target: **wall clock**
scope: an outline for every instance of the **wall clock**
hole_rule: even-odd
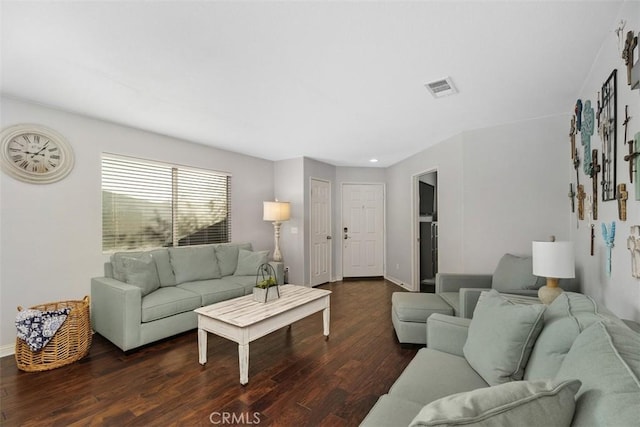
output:
[[[72,149],[66,139],[56,132],[43,126],[32,124],[20,124],[6,128],[0,134],[1,164],[2,170],[11,176],[24,182],[44,184],[55,182],[67,176],[74,166],[74,157]]]

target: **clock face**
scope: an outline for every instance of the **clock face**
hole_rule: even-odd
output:
[[[2,133],[2,164],[3,170],[12,176],[27,182],[40,183],[47,183],[54,182],[66,176],[73,166],[73,154],[70,147],[62,137],[54,131],[37,125],[17,125],[5,129]]]

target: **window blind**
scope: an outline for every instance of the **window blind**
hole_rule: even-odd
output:
[[[184,167],[103,153],[102,160],[102,223],[103,251],[128,250],[155,247],[178,246],[212,243],[230,242],[231,220],[230,214],[231,176],[225,173]]]

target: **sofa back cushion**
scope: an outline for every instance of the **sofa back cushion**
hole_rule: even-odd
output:
[[[203,280],[220,278],[221,274],[215,254],[215,250],[213,245],[203,245],[201,246],[195,246],[175,247],[169,248],[170,259],[177,284],[199,280]]]
[[[576,426],[593,425],[627,426],[638,425],[640,418],[640,335],[620,323],[607,320],[592,324],[578,336],[564,360],[556,376],[556,380],[579,379],[583,384],[576,395],[576,410],[572,425]]]
[[[539,304],[525,305],[512,303],[503,297],[495,290],[482,292],[469,327],[467,340],[463,348],[463,352],[468,362],[477,373],[490,385],[495,385],[523,378],[524,369],[535,341],[543,326],[543,316],[546,306]]]
[[[536,289],[545,284],[545,279],[534,276],[532,272],[532,257],[520,257],[510,254],[505,254],[500,260],[493,274],[491,287],[499,292],[503,292],[507,293],[511,290],[517,290]]]
[[[140,288],[143,296],[145,296],[159,288],[160,284],[155,261],[150,253],[145,252],[143,253],[120,253],[116,258],[115,264],[117,268],[119,280]],[[116,270],[114,268],[114,276]]]
[[[149,251],[155,260],[157,269],[160,282],[160,287],[172,286],[176,286],[176,280],[170,260],[169,252],[167,248],[160,248]]]
[[[225,244],[219,244],[215,246],[215,252],[220,270],[222,276],[226,276],[233,275],[236,269],[238,262],[238,257],[240,248],[251,252],[252,248],[251,243],[227,243]]]
[[[548,307],[544,315],[544,326],[535,344],[525,371],[524,379],[534,379],[553,378],[558,371],[566,355],[581,332],[594,323],[609,317],[601,314],[594,300],[582,294],[565,292],[557,297]]]

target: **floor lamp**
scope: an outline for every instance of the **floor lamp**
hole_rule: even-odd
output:
[[[545,304],[549,304],[564,291],[558,285],[559,278],[575,278],[575,264],[573,243],[566,241],[555,241],[555,237],[552,236],[551,241],[532,241],[533,275],[547,278],[546,285],[540,288],[538,292],[539,299]]]
[[[282,261],[282,255],[279,246],[280,231],[281,223],[290,219],[290,202],[268,201],[263,201],[263,219],[266,221],[270,221],[273,223],[275,236],[275,247],[273,255],[273,260],[277,262]]]

